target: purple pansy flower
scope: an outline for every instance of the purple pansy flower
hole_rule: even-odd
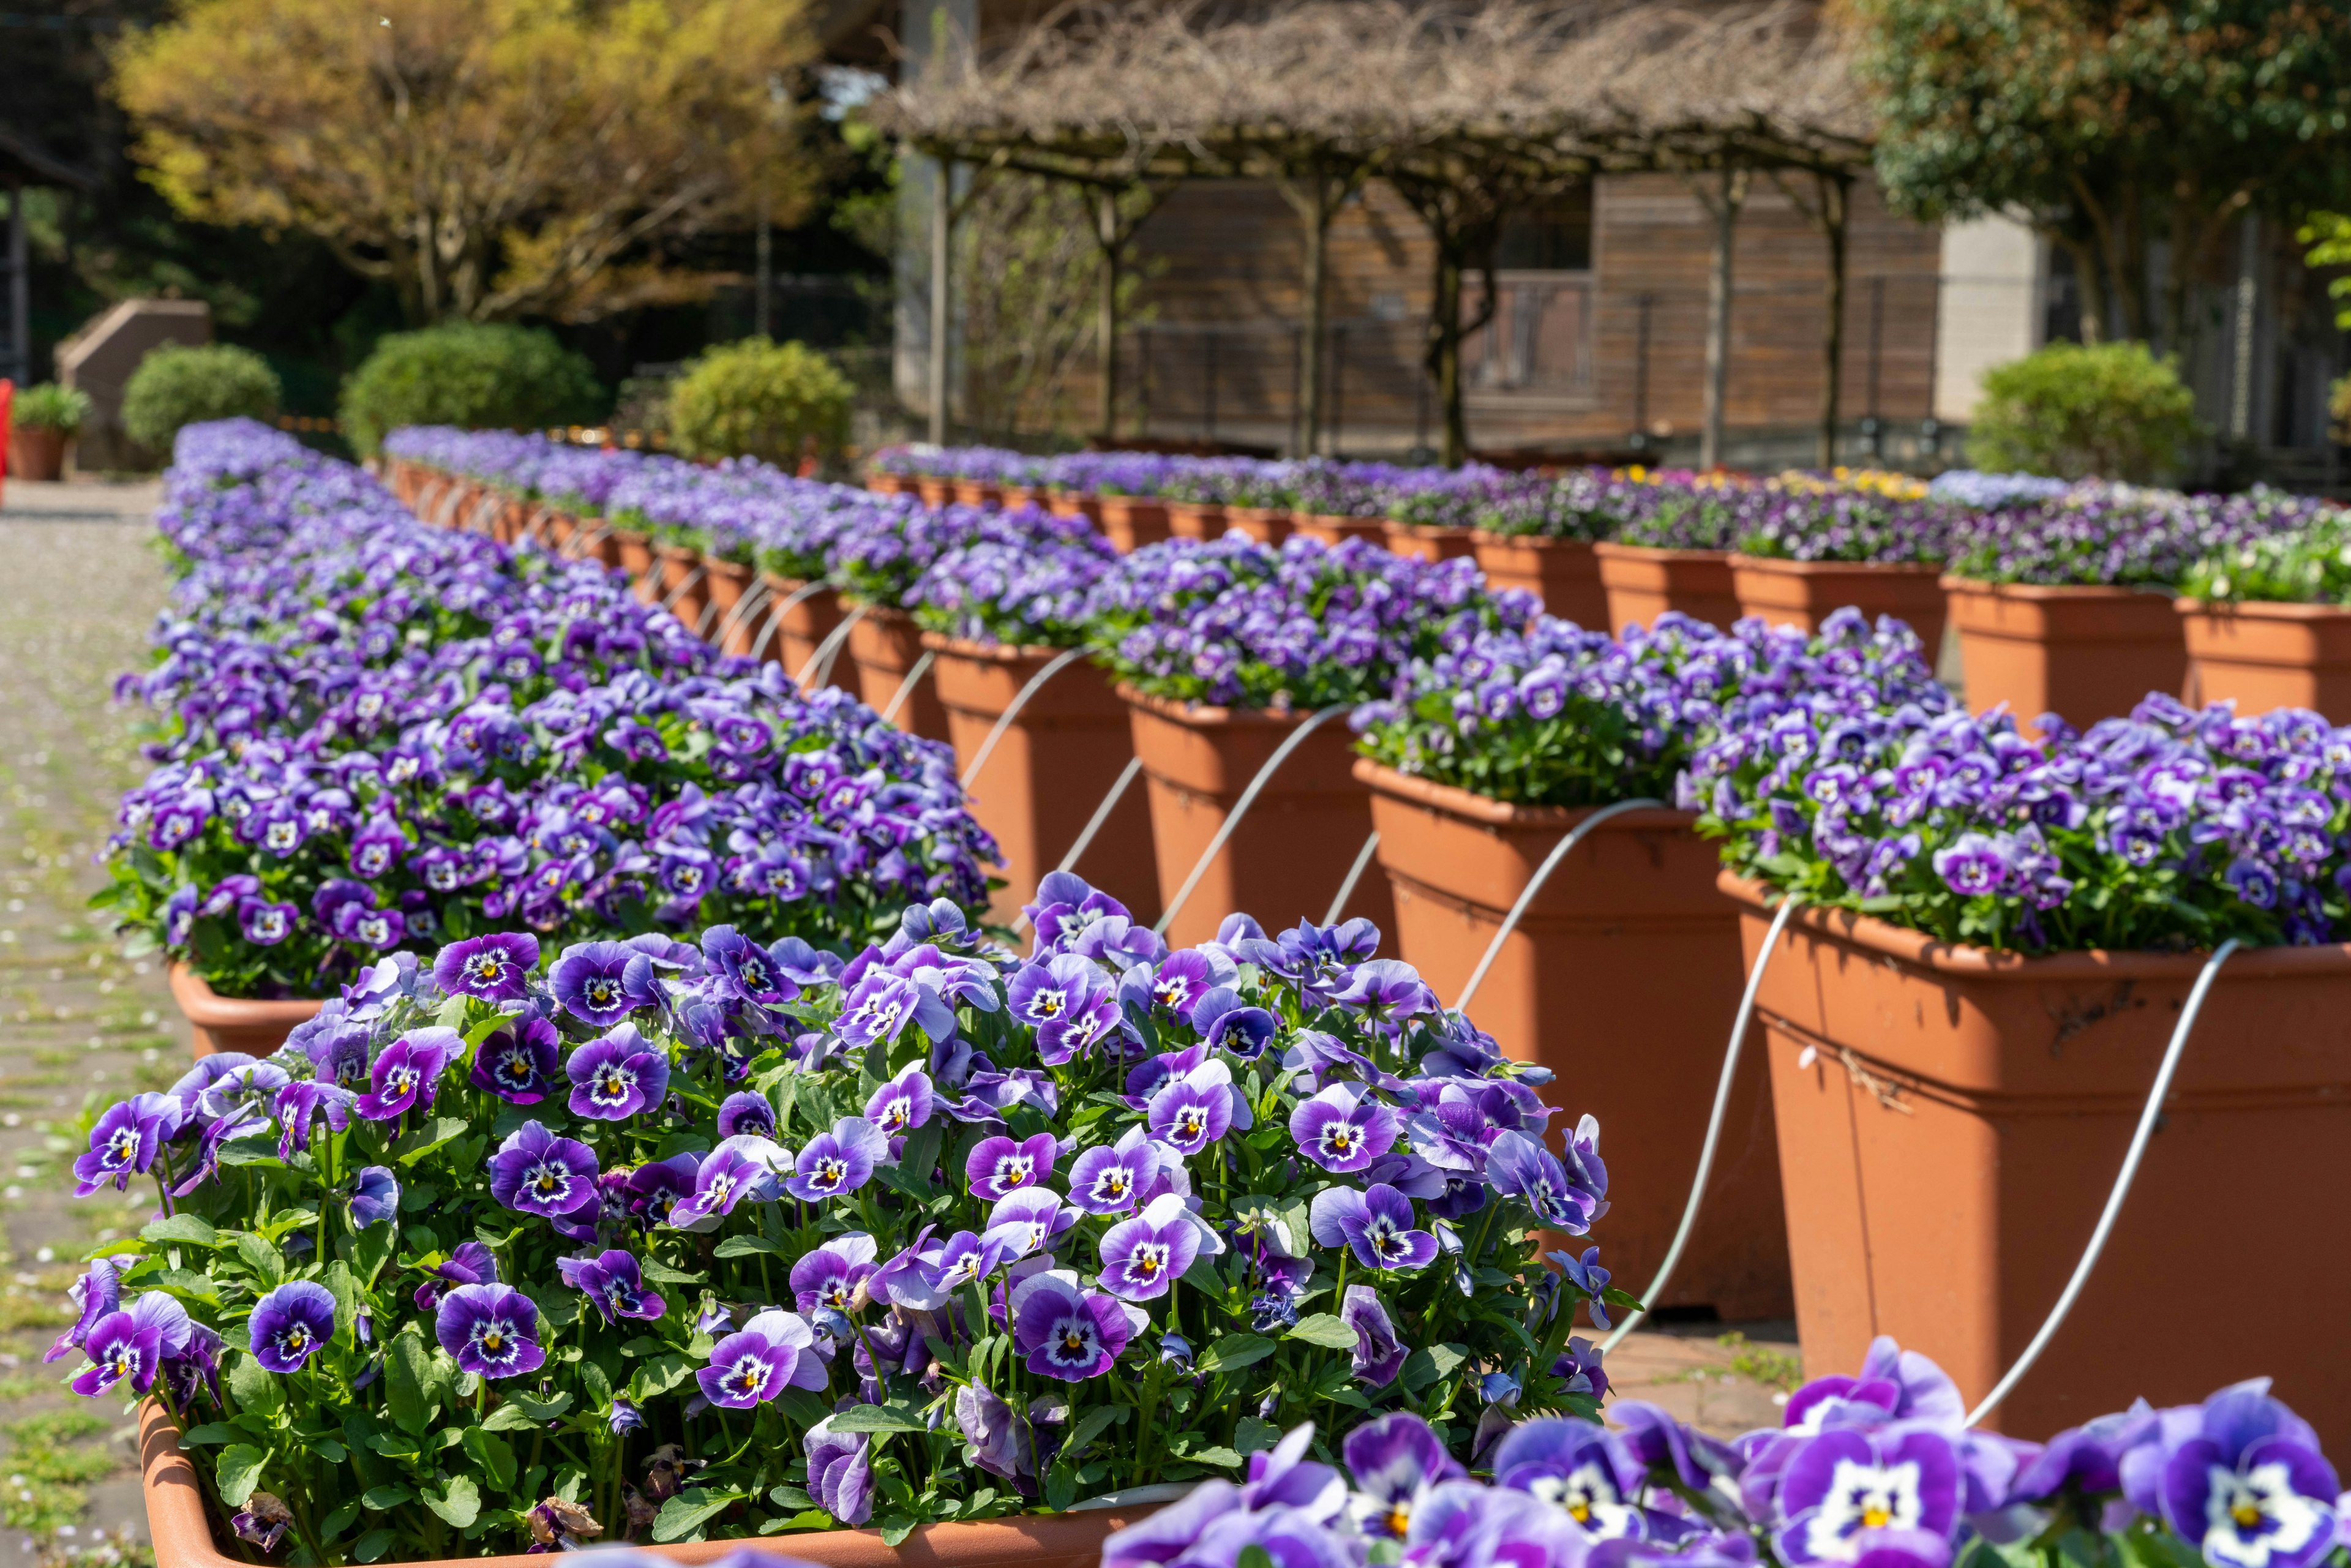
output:
[[[650,990],[651,962],[639,950],[622,942],[597,941],[568,947],[550,969],[548,982],[559,1004],[569,1013],[596,1028],[608,1028],[653,999]]]
[[[1573,1180],[1562,1162],[1536,1141],[1512,1129],[1499,1134],[1488,1148],[1487,1171],[1493,1186],[1504,1195],[1521,1197],[1544,1223],[1574,1235],[1587,1232],[1593,1220],[1604,1211],[1604,1171],[1598,1188]],[[1588,1116],[1585,1126],[1596,1139],[1596,1126]]]
[[[1342,1322],[1357,1333],[1357,1343],[1351,1354],[1352,1374],[1368,1387],[1384,1387],[1394,1381],[1411,1352],[1399,1340],[1389,1313],[1374,1288],[1359,1284],[1348,1285],[1340,1314]]]
[[[1098,966],[1071,953],[1058,953],[1027,965],[1015,974],[1007,989],[1007,1004],[1013,1016],[1035,1029],[1040,1059],[1049,1066],[1064,1064],[1109,1034],[1118,1022],[1118,1009],[1110,980]]]
[[[1402,1541],[1408,1535],[1413,1516],[1437,1486],[1467,1475],[1425,1420],[1410,1412],[1397,1411],[1376,1418],[1350,1431],[1343,1446],[1343,1458],[1357,1487],[1348,1510],[1360,1529],[1369,1535]]]
[[[827,1309],[846,1314],[852,1310],[859,1287],[873,1275],[877,1249],[873,1237],[862,1232],[851,1232],[836,1237],[802,1256],[792,1267],[789,1279],[799,1312],[810,1316]]]
[[[88,1151],[74,1160],[77,1197],[88,1197],[110,1182],[120,1190],[125,1190],[131,1176],[145,1174],[153,1165],[160,1144],[179,1133],[183,1119],[181,1102],[167,1094],[144,1092],[108,1108],[92,1128]]]
[[[432,967],[434,979],[446,993],[468,995],[486,1001],[519,1001],[524,998],[529,975],[539,960],[539,946],[536,937],[527,934],[494,934],[458,941],[441,949]]]
[[[808,1489],[818,1504],[844,1524],[853,1527],[864,1524],[871,1519],[873,1486],[870,1452],[872,1437],[864,1433],[835,1433],[831,1430],[831,1416],[809,1429],[804,1441],[808,1472]]]
[[[143,1395],[152,1388],[162,1364],[163,1327],[153,1313],[136,1311],[141,1302],[169,1299],[152,1293],[139,1298],[132,1310],[110,1312],[93,1325],[81,1346],[91,1363],[69,1382],[74,1392],[87,1397],[99,1397],[116,1385],[127,1384],[133,1392]]]
[[[2217,1392],[2200,1406],[2165,1419],[2159,1448],[2138,1448],[2124,1464],[2125,1487],[2136,1501],[2147,1495],[2148,1473],[2159,1463],[2158,1495],[2162,1518],[2218,1568],[2305,1568],[2337,1544],[2337,1474],[2321,1453],[2313,1428],[2267,1393],[2267,1379],[2256,1379]]]
[[[967,1158],[966,1174],[972,1197],[992,1202],[1018,1188],[1040,1182],[1052,1171],[1058,1150],[1057,1141],[1051,1133],[1040,1133],[1019,1143],[1000,1134],[982,1140]]]
[[[712,1404],[729,1409],[748,1409],[778,1396],[788,1386],[819,1391],[826,1386],[830,1371],[816,1352],[814,1332],[800,1315],[776,1308],[756,1313],[740,1331],[720,1339],[711,1350],[710,1364],[695,1373],[696,1381]]]
[[[666,1051],[643,1039],[632,1025],[622,1021],[602,1036],[575,1049],[564,1065],[572,1087],[568,1104],[574,1114],[593,1120],[620,1121],[660,1104],[667,1092],[670,1065]]]
[[[358,1172],[347,1201],[347,1208],[353,1229],[361,1230],[395,1218],[400,1202],[400,1187],[394,1173],[385,1166],[369,1166]]]
[[[887,1155],[887,1138],[872,1123],[861,1116],[840,1118],[830,1131],[820,1134],[802,1148],[794,1163],[794,1174],[783,1179],[783,1187],[799,1201],[811,1202],[852,1192],[871,1179],[878,1163]]]
[[[1093,1215],[1119,1214],[1134,1207],[1159,1172],[1163,1155],[1143,1127],[1130,1127],[1113,1146],[1097,1145],[1082,1152],[1071,1166],[1069,1181],[1070,1201]]]
[[[1142,1214],[1114,1223],[1103,1235],[1100,1243],[1101,1281],[1104,1289],[1126,1301],[1146,1301],[1164,1295],[1190,1267],[1201,1249],[1201,1230],[1182,1198],[1171,1193],[1156,1197]]]
[[[765,1006],[775,1006],[796,999],[802,992],[776,956],[728,925],[710,926],[702,936],[702,951],[711,968],[723,977],[730,989],[746,1000]]]
[[[492,1196],[505,1207],[553,1219],[569,1218],[596,1207],[598,1166],[594,1152],[580,1141],[558,1135],[534,1119],[508,1135],[490,1159]]]
[[[665,1314],[664,1298],[644,1287],[638,1260],[626,1250],[612,1248],[593,1258],[559,1259],[558,1270],[566,1283],[583,1292],[609,1324],[624,1318],[655,1322]]]
[[[1185,1155],[1194,1155],[1220,1139],[1234,1124],[1235,1094],[1229,1068],[1221,1061],[1209,1061],[1160,1085],[1152,1092],[1146,1111],[1146,1124],[1153,1137]]]
[[[442,1297],[451,1286],[498,1282],[498,1273],[494,1254],[478,1240],[469,1240],[460,1244],[449,1259],[432,1269],[433,1277],[416,1290],[413,1300],[420,1310],[434,1311]]]
[[[334,1335],[336,1307],[334,1296],[322,1285],[311,1281],[292,1281],[277,1286],[255,1304],[249,1322],[250,1348],[259,1364],[269,1372],[283,1374],[298,1371],[316,1354],[330,1343]]]
[[[1780,1481],[1778,1509],[1782,1521],[1774,1542],[1787,1563],[1855,1563],[1864,1551],[1858,1536],[1874,1530],[1923,1531],[1947,1539],[1959,1515],[1960,1469],[1949,1437],[1914,1425],[1865,1431],[1841,1427],[1810,1437],[1788,1460]]]
[[[257,946],[274,946],[287,939],[294,932],[299,911],[291,904],[273,902],[256,895],[241,899],[236,908],[240,930],[246,940]]]
[[[460,1370],[494,1380],[534,1372],[545,1363],[545,1353],[535,1338],[538,1314],[535,1302],[517,1290],[499,1284],[468,1284],[451,1290],[438,1303],[435,1324],[437,1342],[454,1357]]]
[[[1382,1182],[1361,1193],[1347,1187],[1331,1186],[1317,1194],[1311,1207],[1311,1228],[1315,1239],[1326,1246],[1348,1245],[1364,1266],[1384,1269],[1420,1269],[1435,1260],[1438,1245],[1431,1232],[1415,1228],[1412,1201],[1395,1187]]]
[[[1647,1536],[1647,1518],[1638,1501],[1648,1481],[1646,1469],[1617,1435],[1591,1422],[1546,1416],[1523,1423],[1510,1431],[1492,1451],[1491,1461],[1497,1485],[1528,1493],[1564,1510],[1591,1534],[1601,1539],[1642,1538]]]
[[[717,1134],[722,1140],[742,1134],[752,1134],[772,1139],[778,1129],[775,1106],[763,1093],[745,1091],[731,1094],[721,1103],[716,1119]]]
[[[789,1165],[788,1154],[771,1140],[754,1134],[740,1134],[724,1140],[701,1161],[691,1195],[674,1205],[666,1223],[675,1228],[697,1231],[711,1229],[743,1200],[766,1201],[778,1190],[778,1172]]]
[[[991,1208],[982,1239],[985,1243],[1002,1247],[1007,1261],[1024,1258],[1044,1247],[1077,1224],[1078,1210],[1064,1207],[1060,1197],[1046,1188],[1032,1186],[1017,1189],[1000,1199]]]
[[[919,1063],[910,1063],[870,1096],[863,1114],[887,1136],[897,1137],[922,1126],[928,1122],[936,1103],[932,1080]]]
[[[1075,1384],[1102,1375],[1119,1358],[1133,1335],[1134,1326],[1119,1302],[1110,1296],[1081,1290],[1072,1273],[1049,1270],[1029,1276],[1013,1290],[1009,1302],[1016,1350],[1032,1373]]]
[[[352,1108],[369,1120],[390,1120],[414,1107],[431,1105],[442,1073],[464,1052],[464,1039],[453,1029],[433,1027],[411,1030],[395,1040],[379,1054],[371,1067],[370,1090],[357,1098]]]
[[[534,1104],[551,1092],[560,1058],[561,1039],[553,1023],[534,1011],[500,1023],[478,1045],[468,1078],[472,1085],[515,1104]]]
[[[1393,1147],[1400,1132],[1397,1119],[1390,1108],[1353,1085],[1332,1084],[1295,1107],[1290,1122],[1290,1132],[1301,1153],[1326,1170],[1344,1174],[1361,1171]]]

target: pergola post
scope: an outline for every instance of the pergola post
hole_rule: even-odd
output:
[[[1102,254],[1098,283],[1098,356],[1100,382],[1098,424],[1106,444],[1115,439],[1117,432],[1118,384],[1118,310],[1124,244],[1119,230],[1116,193],[1107,187],[1095,192],[1097,236]]]
[[[928,394],[928,439],[934,445],[944,445],[947,437],[950,338],[949,325],[952,238],[955,216],[952,187],[956,162],[948,157],[935,159],[929,315]]]
[[[1698,466],[1708,471],[1722,462],[1726,418],[1733,277],[1733,258],[1737,217],[1747,194],[1749,171],[1728,163],[1720,169],[1719,192],[1700,197],[1715,222],[1716,233],[1708,280],[1708,316],[1705,358],[1704,408]]]

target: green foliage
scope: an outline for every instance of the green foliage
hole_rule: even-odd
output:
[[[387,335],[344,384],[340,401],[343,427],[356,450],[372,452],[391,429],[411,424],[444,424],[469,428],[533,429],[585,422],[601,414],[607,400],[589,361],[545,330],[506,324],[451,323],[421,330]]]
[[[2351,213],[2314,212],[2297,232],[2298,240],[2308,248],[2304,260],[2311,268],[2351,267]],[[2329,295],[2337,301],[2336,322],[2339,327],[2351,328],[2351,273],[2329,279]],[[2346,418],[2344,390],[2351,376],[2336,382],[2331,408],[2340,424]]]
[[[2174,466],[2199,432],[2190,392],[2181,384],[2171,359],[2158,359],[2142,343],[2079,344],[2059,342],[1986,372],[1984,395],[1969,434],[1970,455],[1980,468],[2076,478],[2090,476],[2144,482]]]
[[[2179,586],[2185,596],[2208,601],[2351,604],[2351,514],[2330,510],[2303,527],[2212,553],[2196,562]]]
[[[798,462],[812,440],[820,455],[834,455],[846,441],[853,389],[848,380],[819,352],[795,340],[778,344],[762,336],[712,349],[696,360],[670,392],[668,430],[674,451],[693,458],[756,457],[789,468]]]
[[[281,393],[278,379],[261,357],[248,350],[225,343],[203,346],[163,345],[150,352],[131,375],[125,390],[122,415],[125,429],[134,442],[158,455],[168,455],[179,429],[190,423],[242,416],[267,420],[277,413]]]
[[[92,401],[81,391],[47,382],[26,387],[15,395],[10,414],[13,423],[26,427],[55,430],[71,436],[92,413]]]

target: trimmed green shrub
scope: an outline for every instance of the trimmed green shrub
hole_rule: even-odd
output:
[[[357,451],[371,454],[388,431],[411,424],[452,425],[465,428],[544,429],[595,420],[609,404],[587,358],[564,347],[550,331],[514,325],[456,322],[382,337],[366,361],[343,382],[340,410],[345,435]]]
[[[71,437],[90,415],[93,406],[90,398],[81,391],[46,382],[26,388],[15,394],[11,413],[12,423],[23,427],[54,430]]]
[[[2023,472],[2072,479],[2094,476],[2143,483],[2176,467],[2199,432],[2191,392],[2180,382],[2173,361],[2154,356],[2144,344],[2054,342],[2026,357],[1991,369],[1984,377],[1985,394],[1968,434],[1969,457],[1977,467],[1991,472]]]
[[[811,436],[820,456],[832,455],[846,443],[853,390],[849,381],[819,352],[796,340],[778,344],[764,337],[754,337],[710,350],[694,362],[669,391],[667,425],[672,449],[690,458],[758,457],[789,468],[798,462]]]
[[[150,352],[132,373],[125,389],[121,423],[131,440],[153,455],[169,457],[178,431],[186,424],[241,416],[267,421],[277,414],[281,396],[279,379],[264,360],[250,350],[228,344],[192,346],[164,344]]]

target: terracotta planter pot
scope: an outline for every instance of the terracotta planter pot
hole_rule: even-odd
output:
[[[949,478],[925,476],[915,481],[915,491],[925,505],[935,507],[946,506],[955,499],[955,481]]]
[[[870,472],[864,478],[864,487],[872,493],[885,496],[893,496],[903,494],[919,494],[919,483],[910,476]]]
[[[2351,609],[2329,605],[2265,602],[2214,603],[2183,598],[2176,601],[2189,663],[2182,696],[2192,706],[2233,699],[2247,716],[2282,707],[2311,708],[2338,724],[2351,722]]]
[[[1229,506],[1223,507],[1228,531],[1239,533],[1260,543],[1278,546],[1295,530],[1295,518],[1283,509]]]
[[[1372,831],[1370,791],[1353,773],[1353,737],[1343,716],[1325,721],[1284,761],[1202,877],[1165,935],[1172,946],[1184,947],[1213,937],[1225,914],[1247,911],[1274,932],[1304,919],[1321,922]],[[1143,760],[1163,909],[1174,897],[1254,776],[1305,716],[1170,702],[1121,686],[1131,715],[1134,753]],[[1384,950],[1393,950],[1394,904],[1383,877],[1366,872],[1343,914],[1369,917],[1381,928]]]
[[[1466,528],[1447,528],[1387,520],[1384,524],[1384,540],[1390,552],[1432,562],[1474,555],[1476,548],[1473,530]]]
[[[726,654],[739,656],[749,654],[761,617],[758,612],[746,615],[737,613],[742,600],[754,580],[754,569],[747,564],[705,557],[705,584],[710,614],[706,636]]]
[[[1803,1356],[1810,1366],[1856,1365],[1872,1334],[1887,1333],[1939,1362],[1971,1402],[1987,1393],[2035,1333],[2074,1270],[2111,1188],[2176,1018],[2203,960],[2200,955],[2084,952],[2033,958],[1944,944],[1868,917],[1805,910],[1793,918],[1758,993],[1778,1129]],[[2351,1288],[2351,1216],[2316,1196],[2334,1187],[2335,1149],[2351,1130],[2351,1051],[2341,1021],[2351,1003],[2351,946],[2243,951],[2223,967],[2185,1050],[2160,1125],[2104,1254],[2047,1353],[1991,1419],[2004,1430],[2040,1438],[2143,1395],[2158,1406],[2189,1402],[2231,1381],[2273,1374],[2328,1444],[2351,1443],[2351,1360],[2340,1354],[2341,1301]],[[2200,1237],[2263,1265],[2259,1332],[2199,1341],[2196,1355],[2180,1355],[2182,1249]],[[1768,925],[1760,889],[1726,874],[1721,885],[1742,902],[1744,942],[1751,958]]]
[[[791,1535],[787,1543],[724,1539],[671,1545],[636,1545],[633,1550],[682,1564],[706,1564],[751,1544],[828,1568],[1094,1568],[1107,1537],[1154,1511],[1146,1505],[918,1527],[893,1549],[877,1531],[847,1529]],[[140,1427],[142,1490],[157,1568],[246,1568],[243,1552],[223,1552],[193,1463],[179,1445],[179,1430],[159,1399],[141,1403]],[[517,1554],[439,1561],[434,1568],[538,1568],[539,1556]]]
[[[1616,632],[1631,622],[1647,626],[1667,611],[1677,611],[1719,628],[1729,628],[1741,614],[1727,552],[1656,549],[1601,541],[1593,546],[1608,605],[1608,630]]]
[[[700,551],[693,547],[662,544],[655,547],[659,561],[660,601],[664,602],[689,630],[699,632],[708,601],[707,576]]]
[[[1930,666],[1939,658],[1947,615],[1939,566],[1788,560],[1732,553],[1729,559],[1735,592],[1742,613],[1810,632],[1836,610],[1851,605],[1872,620],[1887,614],[1910,625],[1918,635]]]
[[[616,532],[601,517],[575,518],[575,530],[582,541],[573,547],[572,553],[581,559],[595,560],[610,570],[622,570],[621,541]]]
[[[617,567],[630,577],[636,598],[644,602],[657,602],[661,591],[652,542],[648,535],[632,530],[615,528],[610,536],[617,553]]]
[[[1557,1075],[1548,1095],[1562,1111],[1600,1118],[1613,1204],[1601,1238],[1625,1288],[1641,1291],[1663,1260],[1684,1210],[1742,985],[1737,907],[1717,889],[1718,852],[1694,833],[1692,813],[1660,809],[1629,811],[1598,827],[1547,880],[1472,998],[1471,1015],[1514,1058],[1550,1066]],[[1458,998],[1508,912],[1546,855],[1591,810],[1513,806],[1358,759],[1353,771],[1370,789],[1380,863],[1394,889],[1397,951],[1448,1004]],[[1751,1054],[1742,1062],[1702,1214],[1666,1296],[1651,1306],[1712,1307],[1726,1322],[1789,1316],[1793,1304],[1765,1065]]]
[[[2126,715],[2150,692],[2179,693],[2186,680],[2187,653],[2180,618],[2168,596],[2125,588],[1994,584],[1948,575],[1942,581],[1959,640],[1968,706],[1980,713],[2004,701],[2026,734],[2037,734],[2037,716],[2053,711],[2084,730],[2103,717]]]
[[[1384,518],[1300,514],[1293,517],[1295,532],[1332,548],[1348,539],[1358,538],[1384,543],[1388,523]]]
[[[517,497],[507,497],[498,509],[492,525],[493,537],[502,543],[511,546],[521,539],[530,510],[530,504]]]
[[[18,424],[12,426],[9,432],[6,473],[11,477],[32,481],[56,481],[62,476],[68,437],[62,432],[53,428]]]
[[[1006,485],[1002,486],[1002,503],[1006,509],[1016,509],[1039,504],[1039,492],[1032,486]]]
[[[1170,532],[1173,537],[1199,539],[1211,539],[1220,537],[1227,530],[1226,509],[1221,504],[1170,501],[1166,505]]]
[[[1168,508],[1155,498],[1111,495],[1098,497],[1099,527],[1119,552],[1125,553],[1172,537]]]
[[[1041,497],[1042,503],[1053,516],[1064,517],[1084,517],[1099,528],[1102,521],[1102,497],[1092,495],[1063,492],[1047,492]]]
[[[1527,535],[1509,535],[1473,529],[1474,555],[1492,589],[1522,589],[1538,594],[1547,612],[1590,630],[1609,630],[1611,625],[1607,594],[1602,583],[1593,545],[1590,541]]]
[[[220,1051],[238,1051],[262,1058],[282,1046],[293,1028],[316,1015],[321,1004],[318,999],[256,1000],[221,997],[184,964],[175,963],[170,967],[168,980],[173,1000],[192,1026],[193,1054],[199,1058]]]
[[[807,586],[803,581],[762,573],[773,599],[768,613],[777,629],[764,650],[765,656],[778,659],[788,674],[798,681],[804,675],[820,647],[840,623],[844,614],[835,589],[823,585],[786,608],[781,607]],[[839,651],[824,684],[856,695],[862,691],[855,663],[845,646]]]
[[[878,714],[888,710],[923,653],[922,633],[906,612],[870,604],[848,632],[846,653],[854,663],[860,697]],[[935,678],[927,672],[897,704],[892,721],[902,730],[944,743],[951,739],[945,709],[940,703]]]
[[[1001,500],[1001,488],[993,482],[957,478],[953,485],[953,497],[959,504],[970,506],[997,506]]]
[[[1000,846],[1006,884],[991,901],[997,918],[1008,923],[1030,901],[1041,876],[1060,862],[1134,756],[1129,716],[1105,672],[1082,659],[1058,671],[1031,695],[996,744],[970,787],[973,813]],[[938,654],[933,671],[960,768],[967,771],[1003,713],[1032,676],[1063,652],[1060,648],[989,646],[925,632],[922,646]],[[1157,917],[1159,900],[1147,794],[1131,786],[1074,870],[1145,921]]]

